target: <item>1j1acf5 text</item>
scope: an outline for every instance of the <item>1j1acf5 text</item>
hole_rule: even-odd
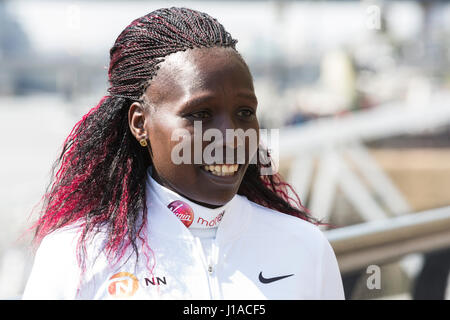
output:
[[[237,315],[264,315],[266,311],[264,305],[259,305],[247,304],[249,305],[234,304],[223,306],[198,306],[191,304],[189,306],[185,306],[183,312],[184,315],[198,315],[209,316],[213,318],[217,315],[219,315],[227,317]]]

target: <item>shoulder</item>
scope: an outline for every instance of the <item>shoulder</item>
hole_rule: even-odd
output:
[[[35,254],[35,259],[39,259],[43,263],[47,261],[53,265],[61,265],[59,266],[78,264],[77,256],[81,247],[79,247],[81,237],[83,232],[83,225],[79,224],[73,224],[58,229],[50,233],[43,238]],[[84,243],[86,252],[88,257],[92,254],[101,250],[105,238],[102,230],[94,235],[96,236],[88,236]]]
[[[81,228],[77,226],[68,226],[53,231],[46,235],[41,241],[37,250],[36,255],[41,255],[49,253],[53,253],[53,255],[65,253],[66,255],[73,250],[69,249],[75,249],[81,232]]]
[[[83,230],[82,225],[72,225],[60,228],[50,233],[43,238],[35,254],[33,265],[23,295],[23,299],[76,299],[77,289],[81,279],[82,271],[79,264],[78,257],[78,243]],[[98,245],[100,237],[96,241],[92,240],[87,242],[87,252],[91,254]],[[89,265],[91,261],[86,261]]]
[[[76,250],[78,235],[76,228],[61,228],[46,235],[42,240],[35,254],[32,268],[23,295],[23,299],[71,299],[75,298],[76,288],[80,272],[77,261]]]
[[[324,242],[328,242],[323,232],[314,224],[301,218],[289,215],[263,206],[248,200],[247,198],[243,197],[250,207],[251,208],[250,212],[249,223],[250,227],[248,230],[249,232],[264,233],[274,236],[279,236],[283,238],[287,237],[291,238],[293,237],[302,240],[308,239],[310,243],[323,246]]]
[[[311,284],[311,288],[315,287],[314,291],[316,299],[343,299],[344,295],[342,281],[337,260],[333,249],[324,232],[316,225],[303,219],[279,212],[254,203],[246,199],[250,207],[250,215],[249,224],[246,234],[258,240],[258,244],[267,249],[276,249],[271,251],[271,255],[274,261],[277,261],[279,265],[297,265],[303,275],[310,275]]]

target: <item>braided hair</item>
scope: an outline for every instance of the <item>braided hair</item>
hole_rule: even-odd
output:
[[[51,180],[42,199],[43,203],[39,219],[32,227],[35,231],[34,244],[38,245],[44,237],[53,231],[68,225],[78,224],[82,227],[77,248],[77,255],[80,265],[84,266],[88,236],[95,234],[105,229],[107,235],[103,250],[110,259],[119,261],[130,246],[138,257],[138,238],[146,245],[146,238],[142,233],[147,222],[146,212],[147,208],[145,193],[146,170],[152,163],[147,150],[140,147],[128,127],[128,110],[133,101],[142,101],[144,93],[165,57],[169,54],[193,48],[220,46],[236,50],[236,42],[218,21],[207,14],[189,9],[172,7],[157,10],[135,20],[121,32],[110,51],[110,63],[108,74],[110,84],[109,93],[76,124],[64,142],[60,156],[53,164]],[[294,190],[277,175],[260,175],[261,163],[249,165],[238,192],[253,202],[311,222],[316,222],[302,205]],[[148,250],[142,250],[149,261]]]

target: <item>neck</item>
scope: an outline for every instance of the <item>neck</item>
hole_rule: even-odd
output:
[[[194,201],[180,194],[175,190],[166,184],[159,183],[157,179],[153,177],[153,174],[150,174],[151,169],[149,169],[148,179],[152,190],[161,201],[172,213],[178,217],[185,226],[191,229],[200,229],[217,228],[227,210],[230,206],[233,199],[222,206],[213,205],[215,206],[208,205]]]
[[[191,201],[201,206],[212,209],[215,209],[223,206],[225,204],[219,205],[217,205],[201,202],[188,197],[176,190],[164,179],[160,177],[156,171],[157,170],[152,170],[151,177],[160,185],[174,192]]]

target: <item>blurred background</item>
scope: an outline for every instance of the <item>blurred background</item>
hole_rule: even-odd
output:
[[[450,1],[148,1],[48,1],[0,0],[0,299],[19,299],[34,260],[29,245],[30,235],[24,231],[36,217],[30,217],[31,209],[38,203],[49,181],[51,166],[72,126],[106,94],[109,51],[119,33],[133,20],[158,8],[170,5],[184,6],[206,12],[218,19],[238,41],[237,47],[249,65],[254,77],[261,128],[280,128],[279,151],[279,169],[284,178],[291,182],[303,203],[314,216],[335,226],[322,228],[335,249],[341,270],[347,299],[450,299]]]

